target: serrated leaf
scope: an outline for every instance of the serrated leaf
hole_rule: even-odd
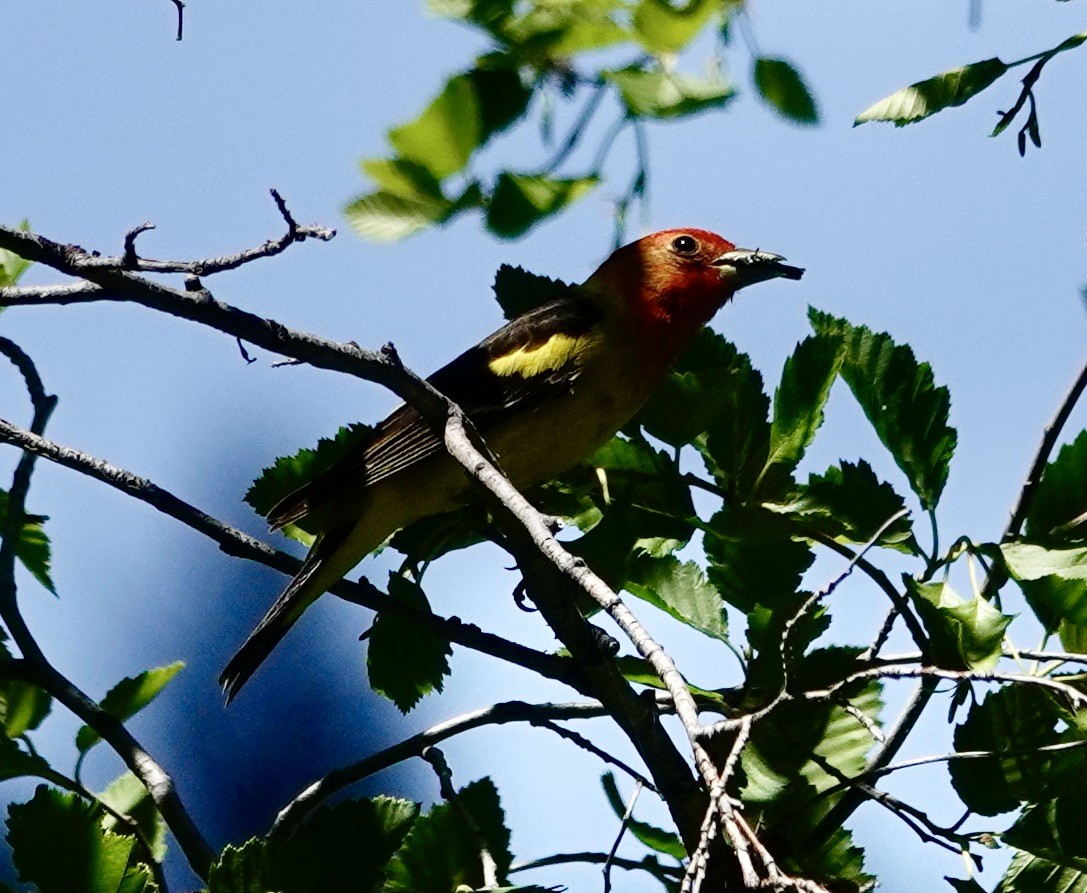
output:
[[[51,545],[42,525],[47,519],[44,515],[24,515],[23,523],[19,532],[15,551],[19,560],[37,581],[52,594],[57,594],[51,576]],[[8,493],[0,489],[0,539],[7,528],[8,508]]]
[[[496,273],[493,289],[495,297],[508,321],[528,311],[569,294],[574,290],[575,286],[559,280],[529,272],[519,267],[502,264]]]
[[[246,492],[244,499],[259,515],[266,516],[279,501],[361,446],[373,430],[371,426],[360,424],[352,424],[340,428],[332,438],[321,438],[315,448],[304,448],[289,456],[280,457],[270,466],[266,467]],[[312,536],[316,531],[307,529],[307,520],[282,528],[285,534],[307,545],[312,543]]]
[[[766,478],[771,466],[780,466],[790,473],[802,457],[823,420],[823,411],[833,383],[842,364],[843,345],[840,339],[814,334],[798,344],[784,365],[781,381],[775,392],[767,466],[760,477]]]
[[[1008,845],[1062,866],[1080,871],[1087,871],[1087,825],[1083,821],[1087,800],[1084,795],[1083,786],[1079,784],[1046,801],[1027,807],[1012,827],[1002,834],[1002,841]]]
[[[1048,463],[1028,508],[1025,530],[1027,536],[1033,540],[1075,541],[1087,539],[1087,430],[1083,430],[1071,443],[1062,447],[1055,459]]]
[[[470,816],[496,864],[499,883],[504,882],[510,865],[509,834],[496,789],[490,779],[484,778],[461,789],[457,794],[457,802],[434,805],[427,815],[418,818],[390,865],[385,893],[448,893],[464,885],[473,891],[484,885],[479,841],[464,816],[464,811]]]
[[[603,77],[615,84],[629,113],[636,117],[667,119],[683,117],[726,105],[735,95],[734,88],[718,76],[700,79],[671,72],[645,70],[638,67],[602,72]]]
[[[16,285],[31,263],[23,258],[4,248],[0,248],[0,287],[10,287]],[[25,233],[30,231],[29,219],[23,219],[17,227]]]
[[[994,892],[995,893],[1087,893],[1087,873],[1076,869],[1063,867],[1023,852],[1016,852],[1008,868]]]
[[[634,10],[632,20],[635,36],[645,48],[654,53],[674,53],[680,51],[698,35],[713,14],[721,8],[721,0],[687,0],[675,6],[668,0],[640,0]]]
[[[889,484],[880,480],[867,462],[862,459],[855,463],[844,461],[838,466],[831,466],[822,475],[812,474],[806,484],[800,486],[789,502],[768,506],[771,510],[792,516],[803,524],[835,538],[854,543],[867,543],[887,521],[905,507],[904,501]],[[905,516],[896,521],[881,534],[878,544],[913,554],[918,551],[909,518]]]
[[[63,793],[41,784],[30,802],[10,805],[7,838],[12,848],[14,863],[21,881],[35,884],[41,893],[119,893],[135,839],[104,831],[94,807],[73,794]]]
[[[789,61],[778,58],[761,57],[755,60],[754,75],[756,86],[763,99],[783,117],[800,124],[813,125],[819,123],[819,115],[814,99],[799,73]]]
[[[98,799],[118,812],[133,819],[150,845],[153,858],[160,863],[166,854],[166,826],[145,785],[132,772],[125,772],[107,786],[103,792],[96,795]],[[107,814],[102,818],[102,825],[105,830],[122,835],[133,833],[129,826],[118,822],[114,816]],[[138,855],[143,855],[143,851],[138,849]]]
[[[687,625],[711,637],[724,641],[728,641],[727,615],[721,595],[706,579],[701,568],[695,562],[682,562],[670,555],[666,557],[634,559],[629,570],[625,588],[635,596],[656,606]]]
[[[794,540],[786,534],[780,535],[771,532],[764,536],[736,536],[736,529],[744,526],[742,521],[752,517],[750,512],[739,514],[737,507],[727,506],[710,520],[703,544],[710,563],[706,574],[724,600],[748,614],[761,605],[772,611],[794,606],[802,575],[812,563],[813,555],[807,543]]]
[[[487,204],[486,221],[489,230],[500,237],[511,239],[519,237],[546,218],[559,212],[590,191],[599,182],[595,176],[571,178],[554,178],[541,175],[519,174],[504,170],[499,176],[494,189]]]
[[[110,689],[100,704],[101,708],[117,719],[123,722],[144,708],[155,699],[174,676],[185,666],[184,662],[178,661],[171,664],[142,672],[134,677],[126,677]],[[85,725],[78,730],[76,737],[76,747],[80,754],[85,753],[100,740],[98,733],[89,726]]]
[[[0,680],[0,722],[6,735],[10,738],[16,738],[38,727],[49,713],[52,705],[52,698],[46,691],[31,683],[16,679]]]
[[[632,816],[627,819],[627,827],[635,838],[651,849],[680,861],[687,859],[687,852],[681,840],[677,834],[636,819]],[[605,772],[600,778],[607,799],[616,816],[621,820],[626,812],[626,805],[621,796],[613,773]]]
[[[732,403],[725,395],[744,387],[751,372],[750,359],[722,336],[704,327],[680,356],[658,389],[649,399],[635,419],[635,424],[640,425],[653,436],[672,446],[682,446],[694,442],[698,436],[706,432],[715,418]]]
[[[899,127],[922,120],[946,108],[962,105],[995,82],[1009,69],[999,58],[992,58],[950,70],[902,89],[869,107],[856,118],[854,126],[871,121],[890,121]]]
[[[1032,543],[1016,541],[998,545],[999,553],[1011,577],[1018,582],[1029,604],[1045,627],[1052,632],[1063,622],[1075,625],[1087,625],[1087,547],[1055,549]]]
[[[823,335],[841,337],[844,348],[841,373],[881,441],[905,474],[925,510],[936,507],[944,487],[957,438],[956,431],[948,425],[950,398],[946,387],[936,387],[929,363],[919,363],[908,346],[897,345],[889,336],[809,308],[809,317],[814,330]]]
[[[953,786],[965,805],[978,814],[992,816],[1018,808],[1021,802],[1034,800],[1052,788],[1050,771],[1053,755],[1030,753],[1038,747],[1056,743],[1060,739],[1056,729],[1058,714],[1050,697],[1040,689],[1029,685],[1008,686],[987,694],[982,702],[973,705],[964,721],[955,728],[954,741],[956,751],[990,751],[1009,754],[991,759],[964,759],[949,761],[948,768]]]
[[[1013,617],[1002,613],[979,596],[963,601],[947,583],[921,583],[905,574],[903,579],[931,640],[931,659],[939,666],[951,669],[992,669],[1000,659],[1005,631]]]
[[[440,180],[463,169],[474,152],[485,144],[489,138],[522,115],[532,94],[531,89],[525,86],[515,69],[475,69],[448,80],[440,93],[414,121],[389,131],[389,141],[399,156],[419,164]]]
[[[444,689],[444,678],[450,673],[448,659],[452,652],[449,641],[411,621],[390,612],[379,612],[370,631],[367,652],[367,671],[372,689],[390,699],[404,713],[410,711],[424,695]],[[389,574],[389,593],[392,598],[429,613],[430,607],[423,590],[415,583],[398,574]]]

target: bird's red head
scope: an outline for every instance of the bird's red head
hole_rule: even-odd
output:
[[[784,258],[767,252],[737,248],[735,244],[712,232],[695,228],[663,230],[644,237],[615,251],[594,274],[589,282],[607,294],[618,297],[630,308],[646,331],[647,342],[658,346],[665,362],[670,362],[695,333],[740,289],[756,282],[779,277],[799,279],[804,270],[782,264]]]

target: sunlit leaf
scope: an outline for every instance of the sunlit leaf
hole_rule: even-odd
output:
[[[23,523],[18,533],[16,548],[16,556],[33,577],[50,593],[57,594],[51,575],[51,545],[43,525],[48,520],[45,516],[28,514],[24,518]],[[8,493],[0,489],[0,541],[3,531],[7,529],[8,507]]]
[[[964,601],[945,583],[921,583],[905,574],[904,581],[931,640],[931,659],[939,666],[951,669],[991,669],[1000,658],[1005,630],[1013,618],[1002,613],[979,596]]]
[[[1028,508],[1025,531],[1031,540],[1075,541],[1087,539],[1087,430],[1083,430],[1072,442],[1062,447],[1056,457],[1046,467]]]
[[[603,72],[604,77],[618,86],[623,102],[632,116],[650,118],[676,118],[724,106],[735,94],[734,88],[718,76],[701,79],[666,71],[648,71],[637,67]]]
[[[1024,852],[1016,852],[1008,868],[993,893],[1087,893],[1087,872],[1074,868],[1067,868]]]
[[[0,682],[0,722],[6,735],[10,738],[16,738],[38,727],[49,713],[52,705],[52,698],[45,690],[31,683],[17,679],[7,679]]]
[[[1011,577],[1018,582],[1030,605],[1047,629],[1054,630],[1063,622],[1087,626],[1087,547],[1051,548],[1028,542],[1017,541],[999,544],[999,553]]]
[[[998,58],[992,58],[945,72],[902,89],[869,107],[856,118],[854,126],[871,121],[891,121],[898,127],[922,120],[946,108],[961,105],[991,85],[1008,70],[1007,65]]]
[[[16,285],[31,263],[23,258],[4,248],[0,248],[0,287],[8,287]],[[29,220],[23,219],[17,228],[24,232],[30,232]]]
[[[625,588],[634,595],[665,611],[685,624],[721,641],[728,639],[727,616],[721,594],[706,579],[701,568],[694,562],[682,562],[671,555],[660,559],[644,558],[633,562]]]
[[[179,671],[185,667],[184,662],[178,661],[171,664],[142,672],[133,677],[126,677],[109,690],[100,705],[102,709],[117,719],[123,721],[136,714],[154,700]],[[99,733],[89,726],[84,724],[78,731],[76,737],[76,748],[82,755],[100,740]]]
[[[166,853],[166,825],[156,807],[146,786],[132,772],[125,772],[107,786],[105,790],[97,795],[98,799],[109,806],[116,812],[133,819],[152,851],[152,857],[161,862]],[[106,814],[102,820],[103,829],[122,835],[130,835],[134,833],[130,825],[120,822],[112,814]]]

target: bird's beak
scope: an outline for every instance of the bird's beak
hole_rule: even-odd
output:
[[[721,279],[731,279],[736,290],[760,282],[775,278],[785,278],[799,281],[805,269],[784,264],[784,257],[766,251],[737,248],[724,253],[711,263],[720,270]]]

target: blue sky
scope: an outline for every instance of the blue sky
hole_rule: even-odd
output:
[[[651,203],[630,234],[678,225],[714,228],[738,243],[780,252],[809,270],[802,284],[772,283],[747,292],[713,322],[750,354],[772,387],[784,358],[807,330],[808,303],[891,333],[933,364],[937,380],[950,386],[960,443],[939,515],[946,536],[998,537],[1044,425],[1083,360],[1084,308],[1078,292],[1087,279],[1083,91],[1087,50],[1054,59],[1037,88],[1044,148],[1019,158],[1013,135],[988,139],[996,114],[1018,95],[1014,74],[968,105],[907,129],[851,124],[856,113],[901,86],[955,66],[996,55],[1008,60],[1046,49],[1085,26],[1075,4],[984,3],[980,29],[968,30],[966,3],[922,2],[879,8],[853,0],[822,7],[791,0],[749,7],[760,51],[789,57],[802,69],[820,104],[822,127],[802,130],[778,119],[752,96],[746,47],[734,43],[725,61],[742,95],[726,111],[650,128]],[[141,237],[141,251],[154,257],[207,257],[258,243],[281,231],[267,188],[279,187],[298,220],[338,226],[339,237],[208,280],[217,297],[300,328],[372,348],[392,340],[410,366],[427,373],[499,324],[489,285],[503,261],[571,281],[585,278],[610,249],[608,188],[517,242],[497,242],[471,217],[390,247],[363,243],[344,224],[341,207],[366,187],[356,162],[385,152],[385,128],[408,118],[483,46],[473,33],[426,15],[419,4],[190,2],[184,42],[176,43],[171,3],[123,0],[104,6],[53,1],[6,9],[0,220],[30,222],[50,238],[115,252],[128,228],[149,219],[159,228]],[[217,847],[264,828],[273,809],[313,776],[450,715],[506,698],[565,699],[570,695],[487,659],[458,651],[446,696],[430,699],[406,718],[366,692],[357,636],[369,621],[348,607],[323,598],[232,708],[222,709],[214,677],[283,582],[269,571],[241,566],[180,525],[70,472],[41,465],[29,507],[49,515],[59,601],[25,581],[21,603],[47,654],[88,692],[99,696],[121,676],[181,658],[189,666],[133,729],[175,775],[198,821]],[[272,369],[269,356],[247,367],[231,339],[129,306],[101,305],[3,312],[0,330],[29,350],[60,403],[48,434],[150,478],[211,513],[258,535],[263,527],[240,498],[261,467],[349,421],[379,419],[396,401],[377,387],[304,368]],[[446,747],[458,784],[494,772],[522,858],[573,848],[607,849],[615,829],[597,786],[599,766],[539,731],[498,728]],[[517,612],[508,596],[515,582],[497,551],[482,548],[443,561],[429,583],[435,606],[541,648],[554,644],[537,619]],[[958,859],[923,849],[904,827],[872,806],[861,813],[859,837],[886,890],[931,889],[944,874],[962,874]],[[838,389],[806,468],[864,455],[905,490],[844,391]],[[735,667],[646,609],[653,631],[714,685],[732,682]],[[883,613],[876,594],[858,583],[835,594],[843,639]],[[370,788],[424,800],[437,795],[429,774],[397,769]],[[67,766],[75,721],[59,715],[49,720],[43,752]],[[0,368],[1,416],[22,423],[28,410],[13,373]],[[891,784],[918,801],[941,792],[940,769]],[[518,161],[539,149],[520,135],[489,150],[486,162]],[[120,770],[103,749],[87,763],[90,781],[102,784]],[[946,734],[935,721],[909,755],[946,750]],[[577,889],[600,882],[595,870],[539,877]],[[362,566],[380,583],[387,560]],[[623,890],[653,889],[645,881],[626,877]],[[957,819],[946,800],[933,817]],[[1087,425],[1081,409],[1068,431]]]

